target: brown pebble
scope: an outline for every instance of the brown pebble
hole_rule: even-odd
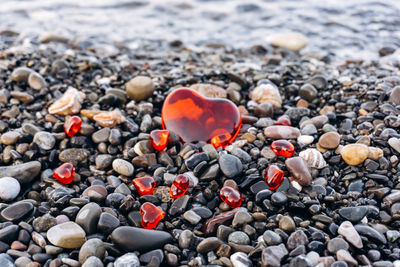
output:
[[[286,159],[285,164],[290,173],[293,177],[300,185],[305,186],[310,185],[312,181],[312,178],[311,173],[306,161],[303,158],[299,157],[294,157]]]
[[[319,139],[318,144],[322,147],[328,149],[333,149],[337,148],[340,142],[340,138],[341,138],[339,134],[335,132],[330,132],[323,134]]]

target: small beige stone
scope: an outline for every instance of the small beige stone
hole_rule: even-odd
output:
[[[296,227],[294,220],[289,216],[283,216],[279,221],[279,228],[284,231],[289,232],[295,231]]]
[[[333,149],[337,148],[340,142],[340,136],[338,133],[334,132],[329,132],[324,134],[319,138],[318,143],[322,148],[329,149]]]
[[[362,248],[363,246],[363,244],[361,238],[350,221],[345,221],[339,226],[338,233],[341,235],[349,242],[353,245],[358,248]]]
[[[18,140],[20,138],[21,134],[15,131],[11,131],[4,133],[0,138],[0,142],[5,145],[11,145],[15,144]]]
[[[340,153],[343,159],[347,164],[355,166],[360,164],[365,161],[364,160],[368,158],[369,152],[368,148],[366,145],[360,144],[349,144],[345,146],[341,149]]]
[[[347,263],[350,266],[358,266],[358,264],[357,262],[351,255],[347,250],[341,249],[336,252],[337,259],[340,261],[343,261]]]
[[[85,243],[86,239],[86,234],[84,230],[80,226],[74,222],[67,222],[60,224],[56,225],[49,229],[47,233],[47,238],[51,244],[59,247],[71,249],[75,248],[79,248]]]
[[[225,98],[227,97],[227,93],[226,90],[218,86],[211,84],[194,84],[189,87],[202,95],[206,97],[213,98]]]
[[[295,51],[301,50],[303,48],[307,46],[308,42],[308,38],[302,34],[301,33],[293,32],[289,32],[287,33],[280,33],[269,37],[269,41],[273,46],[280,47]]]
[[[280,109],[282,105],[282,101],[281,96],[277,87],[272,84],[262,84],[258,86],[250,93],[250,98],[254,101],[260,104],[263,103],[267,102],[271,104],[274,108],[276,110]]]
[[[129,81],[126,85],[126,92],[128,97],[133,100],[138,101],[144,100],[152,96],[155,88],[154,84],[151,78],[144,76],[137,76]]]
[[[383,157],[383,150],[379,148],[375,147],[368,147],[369,152],[368,157],[370,159],[375,160],[379,160],[379,158]]]

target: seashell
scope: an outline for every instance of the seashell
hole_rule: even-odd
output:
[[[326,167],[327,165],[326,161],[324,159],[322,154],[318,150],[313,148],[310,148],[300,152],[299,155],[302,158],[306,161],[309,167],[311,167],[319,169]]]
[[[211,84],[194,84],[189,87],[202,95],[206,97],[213,98],[227,98],[227,94],[226,90],[218,86]]]
[[[82,109],[80,113],[84,116],[92,120],[93,120],[93,117],[98,114],[102,112],[101,110],[96,110],[86,109]]]
[[[279,91],[277,87],[271,84],[262,84],[258,86],[250,93],[250,98],[260,104],[263,103],[267,102],[271,104],[275,109],[280,109],[282,105],[282,100]]]
[[[69,87],[62,97],[55,101],[48,109],[48,110],[50,114],[67,115],[71,115],[79,113],[81,106],[82,103],[85,98],[85,94],[72,87]]]
[[[112,111],[102,111],[93,116],[93,120],[94,120],[100,124],[101,126],[110,128],[114,127],[118,124],[125,122],[125,117],[124,117],[119,109],[116,109]]]

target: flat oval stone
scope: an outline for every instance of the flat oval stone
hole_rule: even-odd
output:
[[[59,160],[63,162],[69,162],[73,164],[74,166],[78,165],[78,163],[86,161],[90,155],[90,153],[87,149],[77,148],[70,148],[62,151],[59,155]]]
[[[366,145],[360,144],[347,144],[349,145],[345,145],[341,150],[340,153],[343,159],[347,164],[355,166],[361,164],[368,157],[369,153],[368,147]]]
[[[3,210],[2,210],[0,214],[3,219],[7,221],[11,221],[15,222],[20,220],[24,218],[30,214],[34,207],[32,203],[25,201],[19,201],[9,206]]]
[[[101,207],[96,203],[91,202],[85,205],[79,212],[76,217],[76,223],[82,227],[85,231],[86,233],[91,234],[96,232],[98,221],[101,214]]]
[[[0,177],[12,177],[18,180],[21,184],[25,184],[31,182],[39,173],[41,169],[41,165],[39,161],[30,161],[32,162],[28,162],[21,164],[17,165],[0,167]]]
[[[173,238],[169,233],[162,231],[145,229],[141,228],[126,226],[121,226],[114,230],[111,235],[111,240],[124,250],[129,251],[133,251],[137,250],[142,252],[146,252],[155,249],[162,248],[166,244],[172,242]]]
[[[340,138],[341,138],[339,134],[335,132],[328,132],[324,134],[319,138],[318,143],[321,147],[328,149],[333,149],[337,148],[340,142]]]
[[[71,249],[75,248],[79,248],[85,243],[86,239],[86,234],[84,230],[77,224],[73,222],[64,222],[66,223],[59,224],[49,229],[47,233],[47,240],[54,245],[59,247]]]
[[[20,191],[21,188],[19,183],[15,178],[9,177],[2,177],[4,178],[0,178],[0,199],[4,201],[9,201],[15,199],[18,195]]]
[[[264,131],[264,133],[268,138],[275,139],[295,139],[299,137],[300,135],[300,130],[294,127],[283,125],[273,125],[275,126],[271,126],[267,127]]]
[[[285,164],[287,168],[293,177],[300,185],[305,186],[310,185],[312,181],[312,176],[306,161],[303,158],[299,157],[295,157],[291,158],[288,158],[285,162]]]
[[[339,209],[338,214],[339,212],[339,215],[353,223],[357,223],[362,220],[363,217],[367,214],[368,210],[368,208],[364,206],[360,206],[356,207],[347,207]]]
[[[134,171],[134,169],[133,165],[129,162],[125,160],[121,159],[115,159],[112,164],[113,169],[118,173],[125,176],[132,176]]]

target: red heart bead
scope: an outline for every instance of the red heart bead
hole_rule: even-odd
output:
[[[176,199],[182,196],[187,192],[189,185],[189,178],[185,175],[178,175],[171,186],[170,191],[170,196],[175,199]]]
[[[241,117],[238,108],[230,101],[226,99],[211,99],[203,97],[193,90],[186,88],[180,88],[169,94],[164,103],[162,109],[162,120],[163,128],[171,131],[175,133],[186,143],[201,141],[209,142],[215,147],[224,147],[231,143],[236,137],[239,132],[241,125]]]
[[[233,188],[228,186],[225,186],[221,188],[220,193],[220,197],[228,206],[232,208],[236,208],[240,206],[242,202],[242,194],[237,190]]]
[[[75,172],[75,167],[70,163],[64,163],[55,169],[53,173],[53,177],[61,183],[63,184],[67,184],[72,183]]]
[[[72,116],[65,121],[64,126],[64,130],[66,134],[70,137],[74,136],[75,134],[79,132],[80,128],[81,128],[82,122],[81,118],[77,116]]]
[[[146,202],[141,205],[140,211],[141,217],[142,215],[141,222],[142,226],[147,229],[151,229],[155,228],[158,224],[165,216],[165,212],[153,204],[149,202]]]
[[[273,141],[270,147],[271,147],[271,149],[276,155],[286,157],[290,157],[294,155],[295,149],[293,144],[286,140],[275,140],[277,141]]]
[[[287,115],[283,115],[279,117],[278,116],[276,123],[276,125],[282,125],[291,126],[291,120],[289,116]]]
[[[154,188],[155,190],[156,183],[153,177],[147,176],[142,177],[133,179],[133,181],[132,182],[135,187],[137,191],[140,196],[153,194]]]
[[[165,149],[166,148],[169,136],[169,131],[167,130],[154,130],[150,132],[150,136],[152,143],[153,148],[158,151],[161,151]]]
[[[279,187],[282,182],[284,178],[284,173],[278,166],[274,165],[271,165],[267,168],[266,173],[265,182],[269,187],[270,190],[274,190]]]

